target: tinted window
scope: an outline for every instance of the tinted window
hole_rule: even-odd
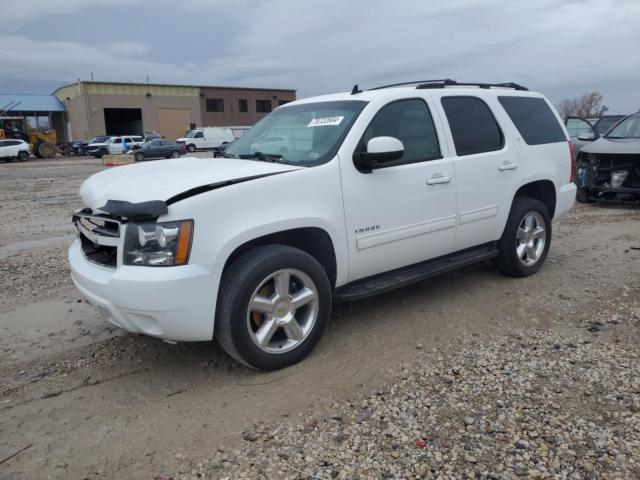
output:
[[[197,132],[194,136],[194,138],[204,138],[204,133],[201,131]]]
[[[0,147],[8,146],[8,141],[0,141]]]
[[[245,99],[239,99],[239,112],[248,112],[248,101]]]
[[[224,110],[224,100],[222,99],[206,99],[206,111],[209,112],[223,112]]]
[[[115,139],[113,143],[119,144],[122,143],[122,139],[120,138],[116,138],[118,139]]]
[[[488,106],[480,98],[456,96],[458,97],[443,97],[441,100],[451,131],[457,155],[460,156],[500,150],[504,144],[504,138],[499,126]]]
[[[509,96],[499,96],[498,99],[511,119],[526,143],[529,145],[535,145],[560,142],[566,142],[567,140],[563,131],[556,117],[544,99],[540,98]]]
[[[392,165],[418,162],[441,158],[437,136],[431,115],[425,102],[419,99],[409,99],[393,102],[383,107],[376,115],[367,128],[360,143],[359,148],[363,152],[366,148],[367,142],[372,138],[382,136],[390,136],[398,139],[404,144],[404,155]]]

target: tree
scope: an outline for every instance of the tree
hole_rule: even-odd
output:
[[[559,113],[565,118],[568,116],[576,116],[584,118],[597,118],[603,115],[608,109],[603,103],[603,95],[595,91],[590,93],[586,93],[579,97],[563,100],[557,106]]]

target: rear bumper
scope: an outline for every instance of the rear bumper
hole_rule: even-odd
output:
[[[221,264],[202,265],[189,265],[177,267],[155,267],[121,266],[116,269],[101,266],[88,261],[82,253],[79,240],[75,240],[69,250],[69,261],[73,282],[87,300],[98,307],[105,318],[112,323],[130,332],[141,333],[172,341],[207,341],[212,339],[217,295],[222,266]]]
[[[557,198],[556,203],[556,207],[554,215],[554,220],[559,218],[571,210],[575,203],[577,187],[574,183],[570,183],[560,187]]]

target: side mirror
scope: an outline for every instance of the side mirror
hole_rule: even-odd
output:
[[[599,136],[596,132],[588,132],[590,133],[585,133],[578,136],[578,140],[585,141],[592,141],[596,140]]]
[[[383,167],[388,163],[392,162],[401,158],[404,154],[404,147],[401,141],[397,138],[386,136],[381,136],[370,139],[367,143],[366,152],[354,152],[354,161],[359,170],[365,173],[369,173],[374,169]]]

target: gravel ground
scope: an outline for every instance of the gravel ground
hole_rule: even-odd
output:
[[[462,478],[640,478],[640,354],[638,347],[640,320],[640,288],[624,288],[617,299],[597,299],[596,308],[568,321],[559,319],[552,329],[531,329],[515,335],[503,336],[464,335],[452,343],[422,354],[420,360],[399,367],[400,377],[391,384],[352,401],[330,405],[331,414],[321,417],[312,412],[271,425],[260,424],[242,434],[244,445],[233,451],[218,450],[209,460],[187,461],[177,475],[157,478],[301,479]]]
[[[258,373],[238,365],[211,343],[167,345],[155,339],[126,333],[103,321],[96,309],[84,302],[70,281],[65,252],[74,235],[68,216],[81,205],[77,190],[85,176],[104,168],[93,159],[61,159],[0,165],[0,213],[6,222],[0,237],[0,479],[101,478],[269,478],[274,479],[385,478],[543,477],[554,478],[640,478],[637,468],[639,427],[638,312],[640,277],[640,209],[581,204],[554,226],[554,242],[545,267],[535,276],[519,280],[504,277],[485,263],[360,302],[334,305],[330,328],[315,352],[302,363],[280,372]]]

